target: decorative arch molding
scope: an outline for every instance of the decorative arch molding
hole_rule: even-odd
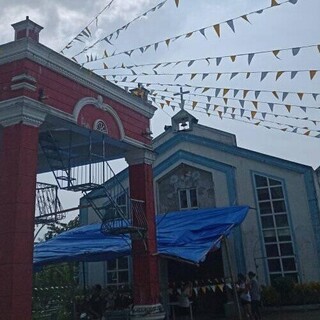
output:
[[[118,126],[120,134],[120,138],[122,141],[125,137],[125,134],[123,125],[116,111],[110,106],[104,103],[103,104],[103,100],[102,96],[98,95],[97,98],[90,97],[86,97],[79,100],[76,104],[73,111],[73,117],[76,122],[78,121],[78,118],[83,107],[87,106],[88,105],[93,105],[99,109],[100,109],[109,113],[114,119]]]

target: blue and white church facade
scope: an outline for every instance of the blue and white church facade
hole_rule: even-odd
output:
[[[277,277],[285,276],[302,283],[320,280],[320,188],[319,169],[315,170],[311,167],[238,147],[235,135],[198,124],[197,119],[182,109],[172,119],[171,126],[166,126],[164,132],[152,141],[155,157],[153,167],[156,213],[165,213],[180,210],[186,210],[211,207],[224,207],[238,205],[247,205],[251,208],[246,219],[229,240],[233,273],[246,273],[250,270],[256,273],[261,283],[268,285]],[[99,282],[105,285],[130,282],[130,258],[113,262],[93,263],[88,265],[88,275],[89,283]],[[86,207],[86,201],[84,197],[80,202],[83,207],[80,213],[81,223],[86,224],[99,221],[92,209]],[[126,169],[117,175],[124,185],[128,187],[128,173]],[[220,257],[225,273],[227,268],[223,251]],[[119,194],[118,201],[121,206],[124,198]],[[112,188],[112,181],[107,181],[106,185]]]

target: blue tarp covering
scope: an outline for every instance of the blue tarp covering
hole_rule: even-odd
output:
[[[194,263],[198,263],[204,260],[208,252],[212,249],[219,248],[222,236],[228,236],[233,228],[237,226],[244,220],[249,209],[247,206],[235,206],[237,207],[214,208],[195,210],[173,212],[156,216],[157,230],[158,254],[169,257],[181,259]],[[97,261],[108,260],[130,254],[130,241],[129,237],[125,239],[119,236],[110,236],[103,235],[100,231],[100,224],[94,224],[73,229],[63,233],[48,241],[35,245],[34,252],[34,266],[37,267],[48,264],[71,261]]]

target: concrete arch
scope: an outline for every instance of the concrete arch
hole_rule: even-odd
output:
[[[120,134],[120,138],[122,141],[125,137],[125,133],[123,125],[121,120],[117,113],[111,106],[104,103],[103,104],[103,99],[100,95],[96,98],[90,97],[86,97],[79,100],[76,104],[73,111],[73,117],[76,123],[78,120],[78,118],[82,108],[88,105],[93,105],[98,108],[109,113],[114,119],[118,127]]]

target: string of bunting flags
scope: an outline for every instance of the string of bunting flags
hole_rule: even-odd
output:
[[[227,59],[230,61],[234,62],[240,57],[247,56],[248,65],[250,65],[254,57],[261,54],[272,53],[275,58],[280,59],[279,54],[286,51],[291,51],[292,56],[296,56],[300,53],[301,49],[312,48],[317,48],[318,53],[320,53],[320,44],[312,44],[314,45],[299,46],[288,48],[276,49],[268,50],[246,53],[233,54],[229,55],[218,56],[206,57],[191,59],[187,59],[175,61],[158,62],[152,63],[143,64],[125,65],[123,62],[121,65],[111,67],[104,63],[102,68],[95,68],[91,71],[98,71],[106,69],[112,70],[117,69],[130,69],[133,74],[136,74],[134,68],[153,66],[153,69],[156,69],[160,67],[166,67],[170,66],[174,67],[180,64],[184,64],[185,63],[187,67],[191,67],[195,62],[206,61],[210,65],[212,60],[215,60],[216,66],[220,65],[223,59]]]
[[[240,111],[240,116],[244,116],[245,113],[250,113],[252,119],[255,118],[256,114],[261,114],[264,121],[266,116],[270,115],[276,118],[279,117],[303,121],[309,121],[316,125],[320,122],[319,120],[312,119],[308,117],[289,116],[284,114],[278,114],[274,113],[272,107],[271,111],[273,112],[258,111],[257,104],[254,104],[255,110],[247,109],[241,106],[241,108],[234,106],[228,105],[228,101],[224,98],[224,105],[219,104],[217,103],[205,102],[192,99],[193,100],[189,99],[184,102],[190,102],[193,111],[197,105],[204,105],[207,113],[212,105],[215,112],[219,107],[223,108],[225,114],[229,108],[232,110],[232,115],[236,111]],[[166,105],[171,106],[171,102],[175,102],[179,103],[174,97],[168,96],[159,95],[154,94],[150,99],[154,102],[156,102],[156,98],[158,98],[165,102]],[[289,112],[292,109],[286,106],[286,110]],[[177,106],[172,106],[173,109]],[[316,108],[320,110],[320,107]],[[163,105],[164,107],[164,102]]]
[[[305,106],[292,104],[288,104],[258,100],[243,99],[239,99],[227,97],[225,96],[227,92],[228,89],[224,89],[224,91],[223,96],[217,94],[213,96],[194,93],[191,92],[188,94],[197,97],[204,97],[207,99],[208,103],[210,103],[212,98],[216,98],[223,99],[224,103],[227,104],[229,100],[239,102],[241,108],[245,108],[246,102],[248,102],[253,105],[253,106],[256,110],[259,108],[260,104],[267,104],[270,109],[273,113],[274,107],[274,106],[278,105],[279,106],[284,106],[287,111],[290,112],[292,108],[293,107],[297,108],[307,113],[307,109],[315,109],[320,110],[319,106],[314,107],[310,106]],[[175,91],[155,90],[150,89],[150,93],[155,96],[158,95],[158,92],[175,93]],[[177,98],[167,96],[167,98],[172,98],[173,100]],[[163,95],[161,95],[161,97],[166,97]]]
[[[103,37],[96,41],[91,45],[82,49],[81,51],[74,55],[71,59],[77,62],[76,57],[86,52],[91,49],[99,43],[103,41],[105,41],[111,45],[113,45],[111,41],[114,37],[114,40],[118,39],[120,33],[127,30],[131,24],[152,13],[162,8],[168,0],[166,0],[157,4],[157,5],[150,9],[146,11],[129,22],[111,33],[108,35]],[[107,56],[106,50],[103,56]],[[87,33],[89,34],[87,36],[91,37],[91,33]],[[88,58],[90,56],[87,56],[87,60]],[[85,30],[83,31],[87,31],[89,30]],[[92,60],[90,61],[93,61],[93,57]]]
[[[232,290],[232,284],[224,281],[224,279],[219,280],[217,279],[213,281],[211,280],[206,281],[206,283],[200,283],[196,280],[193,284],[192,289],[195,296],[198,297],[200,293],[201,294],[205,294],[209,292],[213,292],[214,294],[218,289],[220,293],[221,292],[225,292],[228,289]],[[183,290],[184,285],[183,281],[181,284],[177,285],[174,283],[168,285],[168,294],[171,296],[177,295],[175,294],[181,295]]]
[[[207,111],[203,108],[199,108],[195,109],[193,105],[187,104],[185,105],[190,108],[184,108],[191,111],[202,113],[206,113],[209,116],[219,117],[221,120],[224,119],[234,120],[240,122],[257,126],[263,127],[269,129],[279,130],[279,131],[298,134],[315,138],[320,138],[320,130],[314,130],[307,127],[301,127],[263,119],[247,116],[248,115],[235,114],[227,111],[224,105],[224,111],[218,110],[215,109],[216,114],[210,113],[212,112]],[[157,102],[159,108],[162,109],[169,104],[162,102]],[[269,125],[263,123],[269,123],[277,125],[277,127]],[[226,107],[228,108],[232,109],[232,107]],[[178,105],[173,107],[179,107]]]
[[[72,48],[74,42],[76,41],[84,43],[83,39],[81,38],[85,37],[90,38],[92,34],[89,28],[92,23],[95,22],[97,27],[98,25],[98,17],[105,11],[110,8],[112,4],[115,0],[111,0],[92,20],[71,40],[68,44],[63,47],[60,51],[61,54],[64,54],[64,51],[69,49]]]
[[[169,92],[167,87],[175,87],[173,88],[182,87],[186,87],[189,89],[194,89],[194,92],[197,92],[197,90],[201,90],[202,93],[206,92],[212,89],[215,93],[214,97],[217,97],[221,91],[226,92],[233,92],[233,97],[236,97],[242,93],[242,99],[247,100],[245,99],[250,93],[254,94],[255,99],[258,99],[261,93],[270,93],[275,99],[284,101],[290,95],[294,95],[298,97],[301,102],[304,97],[308,95],[313,97],[314,101],[317,102],[317,99],[320,93],[310,92],[304,92],[282,91],[277,90],[253,89],[235,88],[209,87],[193,86],[189,84],[184,83],[176,84],[169,83],[149,82],[144,82],[138,81],[140,83],[148,88],[151,86],[155,86],[166,87],[166,88],[162,90],[156,89],[159,91]],[[126,84],[122,85],[126,91],[129,85],[133,87],[137,85],[132,82],[123,82]],[[117,84],[123,83],[122,81],[114,80],[113,82]],[[308,106],[302,107],[307,109],[313,107]],[[171,91],[175,93],[177,91]]]
[[[275,0],[271,0],[271,5],[258,10],[253,11],[248,13],[216,24],[204,27],[181,34],[162,40],[138,47],[120,52],[113,52],[112,54],[108,54],[107,50],[103,50],[105,51],[100,56],[89,54],[91,55],[86,55],[86,61],[82,63],[82,65],[112,57],[123,54],[125,54],[131,57],[132,53],[137,52],[145,53],[149,48],[153,47],[155,51],[158,49],[159,45],[164,44],[169,48],[170,43],[182,39],[191,38],[195,34],[199,34],[207,39],[206,31],[213,29],[216,35],[220,38],[221,36],[221,25],[226,24],[235,34],[235,26],[234,22],[237,20],[244,20],[249,23],[251,23],[248,16],[255,14],[261,14],[267,10],[276,7],[280,6],[287,3],[296,4],[299,0],[287,0],[283,2],[278,2]],[[112,45],[111,41],[110,36],[107,36],[102,39],[98,40],[97,43],[105,40],[108,44]],[[77,61],[73,55],[73,60]],[[125,27],[121,27],[125,29]]]
[[[134,82],[140,77],[149,76],[173,76],[175,77],[173,81],[175,81],[180,77],[187,75],[190,76],[190,80],[193,80],[195,77],[200,76],[202,81],[211,75],[216,75],[215,80],[218,81],[221,77],[221,76],[225,75],[229,76],[230,81],[238,75],[244,75],[247,80],[251,75],[256,74],[260,74],[260,81],[262,81],[270,74],[275,74],[275,78],[276,82],[283,74],[289,73],[291,80],[295,78],[298,73],[309,73],[310,80],[313,80],[319,70],[284,70],[252,71],[240,71],[234,72],[236,71],[224,72],[194,72],[172,73],[159,73],[154,70],[154,73],[150,73],[144,72],[137,74],[109,74],[105,76],[112,76],[113,78],[118,77],[123,77],[122,82],[127,82],[127,77],[131,77],[135,76],[135,78],[131,81]]]

